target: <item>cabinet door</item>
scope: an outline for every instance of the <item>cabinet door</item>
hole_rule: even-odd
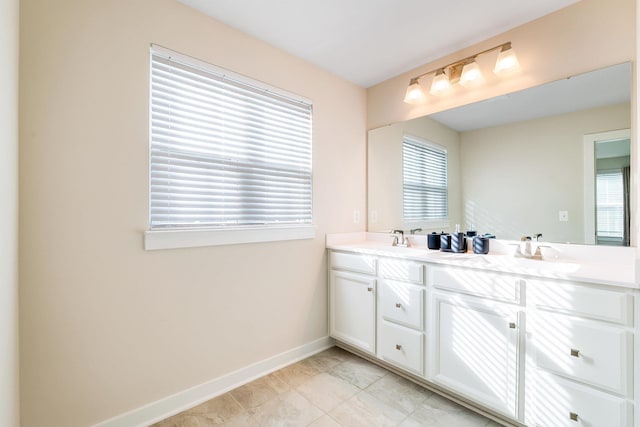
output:
[[[497,303],[485,303],[452,295],[434,294],[432,311],[433,341],[430,350],[430,374],[431,380],[514,418],[518,418],[519,332],[524,318],[516,309]]]
[[[330,275],[330,333],[332,337],[370,353],[375,354],[375,301],[376,279],[370,276],[331,270]]]

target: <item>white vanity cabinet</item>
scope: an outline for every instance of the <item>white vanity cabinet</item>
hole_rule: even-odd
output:
[[[425,298],[424,277],[424,266],[419,263],[401,260],[387,259],[382,258],[379,263],[380,273],[380,292],[378,297],[379,319],[378,335],[380,344],[378,353],[381,358],[395,365],[420,376],[424,375],[424,302]]]
[[[523,375],[523,351],[524,312],[519,304],[520,282],[512,276],[452,267],[429,267],[428,279],[431,293],[428,307],[431,314],[428,320],[429,341],[427,355],[429,380],[514,419],[518,419],[520,414],[519,389]],[[496,293],[486,291],[499,288]],[[504,303],[505,298],[513,303]]]
[[[527,401],[527,424],[534,426],[564,426],[587,425],[591,427],[605,427],[612,426],[629,427],[633,425],[633,295],[628,291],[583,284],[551,281],[536,281],[531,283],[528,291],[533,320],[529,328],[528,353],[531,357],[531,365],[528,370]]]
[[[337,252],[330,252],[329,287],[329,327],[331,336],[370,354],[376,354],[376,317],[377,259],[370,256]]]
[[[443,261],[405,259],[392,250],[386,255],[370,255],[365,251],[329,250],[330,299],[329,303],[330,335],[349,349],[405,374],[413,380],[517,425],[535,427],[640,427],[638,372],[640,344],[636,335],[640,319],[636,298],[638,291],[632,284],[618,286],[606,284],[606,279],[581,282],[542,276],[555,274],[553,270],[536,275],[526,269],[526,263],[519,273],[516,261],[507,269],[479,267],[461,262],[457,264],[442,256]]]

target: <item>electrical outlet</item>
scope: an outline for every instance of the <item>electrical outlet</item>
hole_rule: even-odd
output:
[[[359,224],[360,222],[360,211],[358,210],[354,210],[353,213],[353,223],[355,224]]]
[[[376,224],[378,221],[378,215],[377,210],[371,210],[370,213],[370,223],[372,224]]]
[[[568,211],[559,211],[559,221],[561,222],[565,222],[569,221],[569,216]]]

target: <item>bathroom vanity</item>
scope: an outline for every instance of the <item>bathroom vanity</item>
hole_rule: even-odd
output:
[[[392,247],[390,237],[380,233],[351,233],[327,236],[329,263],[329,331],[339,346],[365,357],[435,391],[500,420],[515,425],[558,427],[564,426],[629,427],[640,425],[637,394],[640,387],[633,373],[639,364],[637,294],[635,249],[554,244],[545,248],[543,260],[519,259],[512,256],[513,246],[497,240],[489,255],[455,254],[426,249],[426,242],[415,236],[411,248]]]

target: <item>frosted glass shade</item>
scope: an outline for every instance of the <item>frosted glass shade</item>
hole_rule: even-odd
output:
[[[465,87],[474,87],[482,84],[483,80],[483,76],[479,66],[475,61],[467,64],[463,67],[462,72],[459,83]]]
[[[433,95],[439,96],[444,94],[450,91],[452,87],[449,79],[447,75],[442,70],[437,72],[433,79],[432,84],[429,92]]]
[[[510,45],[507,47],[502,49],[499,54],[494,69],[494,73],[499,76],[509,75],[516,72],[520,69],[520,65],[516,55],[512,47]]]
[[[405,95],[404,102],[410,104],[418,104],[426,100],[426,96],[419,82],[415,81],[410,84],[406,91]]]

